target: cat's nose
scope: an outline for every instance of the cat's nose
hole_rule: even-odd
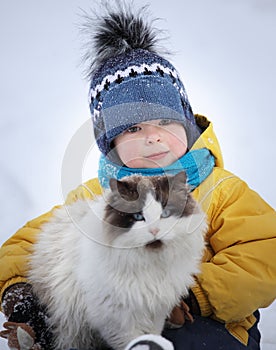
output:
[[[151,228],[149,231],[151,234],[155,236],[159,233],[160,229],[156,227],[155,228]]]

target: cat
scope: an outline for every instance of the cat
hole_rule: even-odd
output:
[[[122,350],[133,339],[143,334],[161,334],[166,318],[182,296],[188,295],[188,288],[193,284],[193,276],[198,273],[204,247],[204,236],[207,226],[205,215],[193,198],[186,183],[186,174],[182,172],[173,176],[156,176],[146,177],[134,175],[120,180],[110,179],[110,188],[100,196],[92,200],[79,200],[69,206],[58,208],[48,223],[44,224],[38,236],[30,262],[29,280],[41,303],[46,305],[55,340],[55,349],[62,350],[71,348],[86,349],[101,348],[100,339],[104,339],[103,348],[108,345],[115,350]]]

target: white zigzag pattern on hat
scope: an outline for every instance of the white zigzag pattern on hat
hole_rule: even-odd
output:
[[[104,90],[104,87],[107,80],[111,83],[115,82],[118,78],[119,76],[123,78],[128,77],[132,70],[137,73],[139,74],[143,74],[145,70],[146,69],[151,72],[156,71],[159,67],[165,73],[169,75],[172,75],[175,79],[179,79],[179,76],[176,70],[171,70],[170,68],[166,67],[165,67],[159,63],[154,63],[150,65],[146,64],[143,64],[139,66],[134,65],[128,67],[124,70],[120,70],[116,71],[116,73],[112,75],[108,75],[104,78],[100,84],[96,85],[96,87],[90,90],[90,103],[93,98],[95,98],[98,93]]]

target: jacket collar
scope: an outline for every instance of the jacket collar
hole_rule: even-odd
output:
[[[205,148],[209,149],[214,156],[215,158],[215,166],[223,168],[224,166],[223,158],[220,146],[217,138],[213,129],[213,125],[206,117],[202,115],[196,114],[195,116],[197,124],[203,131],[200,136],[194,144],[191,149],[191,150],[202,149],[200,148]]]

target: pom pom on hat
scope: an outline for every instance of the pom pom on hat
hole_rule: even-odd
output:
[[[91,44],[89,48],[94,54],[89,51],[85,56],[85,61],[90,61],[87,75],[91,80],[89,96],[90,109],[92,117],[95,137],[100,150],[106,157],[112,149],[112,141],[120,134],[131,126],[146,121],[157,119],[171,119],[183,124],[187,133],[188,147],[191,147],[200,134],[184,87],[176,70],[170,62],[158,54],[156,30],[145,20],[145,7],[135,14],[126,5],[120,4],[116,10],[108,8],[106,15],[98,16],[97,20],[87,17],[86,30],[90,35]]]

